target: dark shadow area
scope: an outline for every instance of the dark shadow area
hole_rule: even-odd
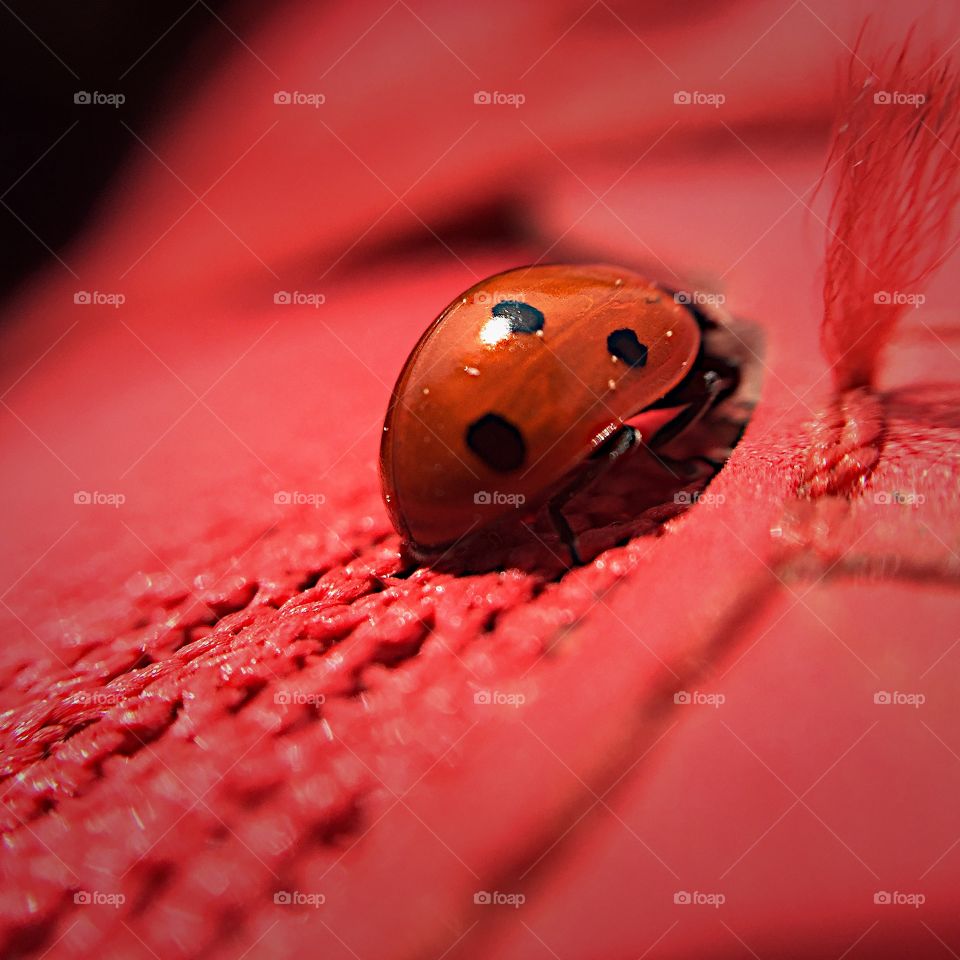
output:
[[[5,92],[0,130],[0,247],[5,252],[0,268],[0,297],[6,297],[35,270],[54,261],[78,231],[130,151],[139,145],[124,124],[142,135],[149,132],[160,117],[201,84],[205,76],[238,41],[230,31],[242,36],[251,33],[256,11],[247,0],[183,0],[168,4],[141,4],[110,0],[73,4],[49,0],[9,0],[0,6],[0,85]],[[85,93],[124,97],[122,104],[83,102]],[[216,18],[223,17],[229,29]]]

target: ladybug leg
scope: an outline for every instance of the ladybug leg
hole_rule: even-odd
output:
[[[668,444],[687,429],[699,421],[711,408],[715,404],[718,394],[717,379],[715,374],[711,371],[704,375],[702,385],[702,391],[699,396],[692,397],[689,403],[680,413],[658,429],[651,439],[649,444],[652,448],[657,449]]]
[[[650,409],[684,405],[684,409],[675,417],[659,428],[649,442],[650,447],[655,449],[665,446],[687,429],[696,423],[715,406],[735,391],[739,382],[739,369],[721,358],[705,356],[699,359],[691,374],[660,400],[651,405]]]
[[[661,449],[696,423],[715,406],[735,391],[739,382],[739,369],[722,358],[702,354],[687,377],[672,390],[648,409],[682,407],[679,413],[658,429],[648,442],[644,440],[639,430],[629,425],[623,424],[597,449],[565,487],[561,488],[547,503],[547,512],[558,538],[568,549],[575,566],[583,563],[576,542],[576,536],[563,512],[565,504],[598,476],[636,445],[644,445],[663,466],[680,478],[684,473],[688,478],[697,472],[690,465],[698,460],[707,464],[712,472],[719,470],[722,464],[703,456],[679,459],[664,454]]]
[[[625,423],[613,433],[602,446],[597,449],[591,457],[591,461],[599,461],[607,465],[617,460],[636,445],[642,442],[642,435],[639,430]]]
[[[549,518],[559,539],[568,548],[574,565],[582,565],[583,561],[577,547],[576,535],[563,512],[563,507],[586,486],[641,441],[641,433],[630,425],[622,425],[596,450],[566,486],[561,489],[548,500],[546,505]]]
[[[563,512],[563,504],[577,491],[573,491],[562,499],[556,497],[548,501],[547,506],[548,514],[557,536],[570,552],[572,563],[576,565],[582,565],[583,561],[579,553],[576,542],[576,536]]]

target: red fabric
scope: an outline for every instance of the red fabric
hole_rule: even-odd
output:
[[[958,283],[948,267],[925,285],[926,304],[907,315],[879,371],[879,395],[835,397],[819,342],[826,197],[809,202],[827,152],[836,78],[861,25],[861,9],[755,2],[667,9],[661,4],[490,4],[468,11],[448,5],[282,4],[197,86],[184,78],[83,239],[9,307],[5,338],[3,619],[4,828],[2,934],[6,950],[37,956],[283,957],[308,947],[323,956],[446,957],[935,956],[960,949],[956,894],[960,871],[956,676]],[[539,258],[608,260],[724,291],[730,309],[766,330],[764,394],[743,440],[709,489],[714,500],[566,575],[543,553],[515,555],[505,572],[462,574],[423,569],[404,577],[379,496],[375,457],[389,389],[411,344],[450,295],[489,273]],[[863,497],[799,496],[820,438],[856,419],[848,449],[879,449]],[[452,227],[506,202],[530,239],[509,249],[465,242]],[[881,4],[866,42],[899,43],[916,5]],[[326,93],[323,108],[273,104],[276,89]],[[477,89],[524,93],[522,108],[473,104]],[[76,290],[124,293],[121,308],[73,305]],[[676,90],[725,93],[723,107],[673,105]],[[273,304],[279,290],[324,294],[322,307]],[[473,903],[476,891],[525,895],[523,907]],[[325,895],[322,906],[275,904],[278,890]],[[124,495],[122,506],[74,503],[77,491]],[[925,695],[923,706],[873,703],[882,691]],[[677,893],[724,894],[722,907],[673,902]],[[882,891],[925,896],[922,907],[873,902]],[[277,491],[323,496],[318,506],[275,503]],[[722,706],[675,702],[675,693],[723,694]],[[121,906],[75,903],[75,893],[125,896]],[[475,703],[483,691],[525,699],[521,706]]]

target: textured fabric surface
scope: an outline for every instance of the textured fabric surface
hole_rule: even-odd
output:
[[[3,695],[2,938],[5,955],[137,957],[428,957],[939,956],[960,951],[956,893],[960,879],[960,748],[956,690],[957,470],[960,412],[957,282],[949,267],[925,285],[926,304],[906,317],[885,354],[877,390],[835,394],[820,339],[824,198],[811,199],[828,147],[833,77],[860,25],[862,10],[822,4],[690,5],[681,24],[659,5],[491,5],[470,15],[430,5],[316,7],[288,2],[181,100],[152,132],[83,240],[8,307],[4,371]],[[638,516],[674,488],[639,454],[580,502],[575,524],[605,548],[592,563],[571,571],[544,528],[508,547],[496,570],[462,561],[427,569],[406,563],[381,506],[375,459],[388,392],[408,350],[438,309],[477,278],[537,258],[608,260],[725,293],[727,309],[763,328],[763,394],[740,444],[696,504]],[[526,91],[516,116],[472,104],[477,88]],[[675,110],[676,89],[726,91],[724,110]],[[850,451],[872,467],[860,496],[836,494]],[[324,112],[272,103],[274,90],[325,90]],[[898,41],[913,10],[886,4],[878,43]],[[123,307],[73,305],[76,290],[124,292]],[[480,241],[506,209],[523,228],[498,244]],[[275,303],[277,291],[323,294],[323,305]],[[403,67],[403,104],[382,94]]]

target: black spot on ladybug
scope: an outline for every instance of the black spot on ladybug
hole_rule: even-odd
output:
[[[505,473],[516,469],[522,465],[526,458],[526,446],[522,434],[516,426],[497,414],[488,413],[471,424],[466,431],[466,443],[490,468],[498,472]]]
[[[543,329],[545,320],[543,313],[536,308],[526,303],[518,301],[503,301],[496,304],[492,309],[493,316],[508,319],[512,333],[535,334]]]
[[[635,367],[642,367],[646,365],[648,353],[648,347],[639,341],[635,332],[627,327],[611,332],[607,339],[607,348],[611,355]]]

